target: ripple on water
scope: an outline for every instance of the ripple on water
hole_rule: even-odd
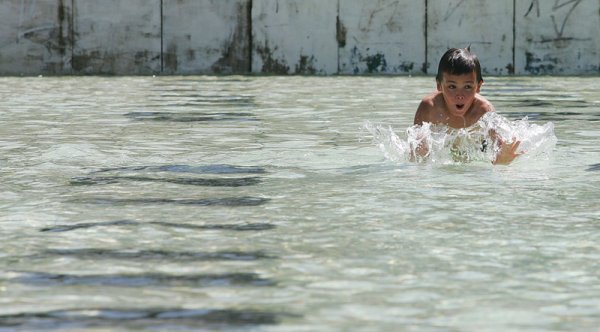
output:
[[[89,327],[98,328],[112,328],[119,326],[135,329],[155,329],[176,330],[193,328],[197,329],[254,327],[264,325],[274,325],[279,324],[282,318],[294,316],[286,313],[254,310],[232,309],[187,309],[175,308],[138,309],[116,308],[91,308],[82,309],[30,312],[0,315],[0,327],[6,327],[24,329],[30,329],[83,328]]]

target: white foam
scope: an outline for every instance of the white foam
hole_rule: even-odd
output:
[[[487,113],[476,124],[468,128],[460,129],[453,129],[443,126],[425,123],[421,126],[412,126],[407,128],[402,138],[389,126],[377,125],[367,122],[363,127],[373,136],[373,141],[382,151],[386,159],[393,161],[409,161],[439,163],[460,163],[476,161],[484,161],[488,162],[493,161],[500,147],[499,140],[492,137],[493,133],[509,144],[515,140],[521,141],[518,151],[524,153],[518,159],[539,159],[549,157],[554,149],[557,139],[554,133],[554,125],[550,122],[543,125],[531,124],[526,117],[520,120],[511,121],[496,113]],[[416,153],[420,145],[427,153]]]

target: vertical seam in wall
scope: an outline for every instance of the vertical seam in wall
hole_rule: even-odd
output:
[[[74,25],[75,19],[74,20],[75,14],[75,0],[71,0],[71,5],[70,26],[70,36],[71,48],[70,71],[72,75],[74,73],[73,62],[74,58],[75,38],[75,29]]]
[[[513,0],[513,27],[512,54],[512,74],[516,74],[516,0]]]
[[[425,19],[424,26],[424,40],[425,38],[424,56],[425,58],[422,70],[424,74],[427,74],[428,70],[428,0],[425,0],[425,6],[424,21]]]
[[[160,0],[160,72],[163,73],[164,71],[164,25],[163,0]]]
[[[252,29],[253,27],[252,22],[253,24],[252,18],[253,2],[252,0],[248,0],[247,17],[247,23],[248,45],[248,65],[247,69],[248,73],[252,73],[253,57],[253,40]]]
[[[340,47],[338,39],[338,37],[340,26],[340,0],[338,0],[337,2],[336,17],[336,42],[335,44],[337,48],[337,52],[336,61],[337,63],[336,74],[340,75]]]

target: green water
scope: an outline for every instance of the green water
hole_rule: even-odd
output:
[[[594,331],[600,324],[600,211],[597,205],[600,180],[600,99],[598,78],[538,77],[487,78],[482,92],[505,118],[517,120],[527,116],[531,124],[553,123],[557,142],[549,157],[522,159],[509,166],[493,166],[488,162],[418,164],[387,159],[364,127],[366,122],[387,126],[401,136],[410,124],[421,97],[436,87],[432,77],[130,77],[118,78],[80,77],[72,78],[0,78],[0,237],[0,331],[58,330],[63,331],[206,330],[299,331]]]

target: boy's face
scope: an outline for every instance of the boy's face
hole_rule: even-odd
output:
[[[483,82],[477,82],[477,77],[475,72],[471,72],[470,74],[455,75],[444,72],[441,81],[437,83],[437,89],[442,92],[446,105],[447,109],[452,115],[459,116],[464,116],[466,112],[470,109],[475,99],[477,93],[479,93],[481,86]]]

